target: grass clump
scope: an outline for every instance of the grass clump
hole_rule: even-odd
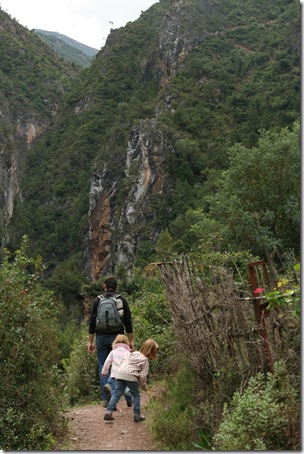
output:
[[[195,409],[191,398],[194,388],[194,379],[186,360],[182,360],[180,367],[174,377],[168,379],[166,389],[158,399],[153,399],[149,405],[149,411],[151,415],[150,424],[152,435],[160,449],[173,450],[184,450],[193,449],[192,440],[196,429],[195,424]]]

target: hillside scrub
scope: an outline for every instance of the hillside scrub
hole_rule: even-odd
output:
[[[158,2],[136,21],[111,32],[106,44],[100,51],[89,68],[81,71],[49,129],[26,153],[25,169],[21,183],[22,203],[17,205],[10,223],[10,247],[16,247],[25,230],[30,237],[33,249],[45,257],[51,275],[57,265],[76,257],[81,268],[81,258],[86,257],[85,270],[90,273],[90,263],[87,258],[99,253],[88,239],[91,234],[90,196],[100,175],[105,194],[109,194],[111,211],[105,227],[112,240],[111,252],[106,272],[119,266],[117,252],[128,236],[133,244],[128,271],[141,259],[148,263],[153,261],[155,245],[161,230],[169,229],[177,252],[187,252],[197,246],[202,236],[192,229],[186,214],[187,210],[208,212],[208,196],[214,193],[214,181],[206,177],[219,173],[229,165],[228,149],[238,143],[246,148],[246,158],[257,144],[262,130],[291,127],[300,115],[300,77],[299,52],[300,8],[296,1],[270,2],[266,0],[242,2],[229,0],[213,3],[189,0],[178,4],[174,2]],[[134,143],[136,152],[129,177],[126,171],[126,157],[134,135],[144,135],[143,142],[150,144],[146,151],[164,148],[166,152],[160,175],[156,175],[154,182],[164,180],[163,190],[148,191],[137,207],[132,190],[142,176],[138,158],[145,147]],[[126,203],[135,209],[133,222],[128,221],[124,213]],[[147,242],[151,243],[151,252],[141,256]],[[289,238],[284,225],[284,243]],[[3,61],[12,64],[5,52]],[[233,246],[247,247],[235,240]],[[157,161],[149,153],[150,161]]]
[[[229,150],[230,161],[228,170],[224,172],[218,182],[218,188],[216,194],[208,198],[210,207],[208,217],[218,222],[220,232],[222,247],[236,249],[249,249],[255,253],[266,257],[270,263],[274,250],[278,250],[282,253],[292,249],[299,255],[300,249],[300,123],[295,123],[292,129],[284,128],[277,131],[261,131],[257,146],[250,149],[240,144],[236,145]]]
[[[176,355],[177,373],[168,381],[166,390],[158,402],[153,402],[152,410],[155,416],[151,425],[154,436],[164,448],[168,445],[172,449],[191,449],[195,446],[204,449],[242,450],[251,449],[298,449],[300,442],[300,408],[299,404],[300,386],[300,320],[298,314],[298,299],[297,292],[286,294],[283,289],[279,308],[272,309],[266,323],[274,364],[274,374],[267,373],[263,348],[251,301],[249,289],[241,266],[233,269],[237,261],[236,256],[226,257],[219,265],[209,264],[197,255],[195,261],[188,258],[167,264],[159,265],[162,278],[165,285],[173,323],[176,333]],[[294,272],[299,273],[298,267],[287,263],[285,270],[286,282],[292,275],[298,279]],[[183,429],[174,434],[167,421],[180,421]],[[294,304],[290,304],[290,297],[294,297]],[[281,301],[285,294],[285,304]],[[279,319],[275,314],[278,309]]]
[[[267,381],[261,372],[250,379],[246,390],[242,393],[236,391],[230,404],[224,406],[223,418],[215,438],[215,449],[230,451],[241,450],[295,450],[300,448],[300,377],[289,373],[285,363],[281,361],[275,364],[275,370],[273,374],[267,374]]]
[[[21,249],[17,251],[14,256],[7,253],[4,257],[0,270],[0,337],[1,341],[0,358],[1,367],[0,384],[0,448],[6,450],[47,450],[53,448],[56,439],[62,432],[65,426],[62,411],[64,407],[63,390],[64,380],[59,368],[60,354],[58,343],[56,316],[57,308],[51,291],[46,291],[39,282],[42,270],[41,259],[31,259],[27,254],[28,243],[26,237]]]
[[[256,255],[266,257],[270,264],[278,251],[282,254],[292,249],[298,256],[300,251],[300,124],[296,123],[290,128],[277,129],[271,131],[261,130],[257,145],[249,148],[240,143],[235,145],[228,150],[229,162],[228,168],[214,179],[214,173],[208,173],[215,191],[203,195],[203,202],[198,209],[190,209],[171,225],[171,231],[176,239],[176,234],[182,239],[182,243],[188,247],[188,251],[238,251],[249,250]]]

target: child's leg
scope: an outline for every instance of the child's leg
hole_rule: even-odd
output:
[[[112,393],[115,391],[116,383],[116,379],[113,377],[111,377],[111,383],[110,381]]]
[[[140,399],[139,386],[137,381],[127,381],[126,384],[129,388],[133,398],[133,411],[134,415],[140,415]]]
[[[127,403],[128,407],[131,407],[132,405],[132,395],[130,390],[128,386],[126,386],[124,395],[126,403]]]
[[[129,408],[130,407],[132,406],[132,396],[130,391],[128,387],[126,386],[124,393],[125,400]],[[111,392],[114,393],[116,382],[116,380],[113,376],[111,379]],[[111,398],[110,396],[109,400],[110,402],[110,398]]]
[[[107,408],[107,412],[111,412],[115,411],[116,405],[120,398],[120,397],[124,392],[126,386],[126,382],[123,380],[116,379],[116,383],[115,388],[113,391],[112,396],[109,403],[108,404]]]

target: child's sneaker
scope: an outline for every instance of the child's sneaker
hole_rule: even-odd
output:
[[[134,422],[140,422],[145,420],[146,418],[142,415],[134,415]]]
[[[109,421],[113,421],[114,419],[114,417],[113,417],[111,412],[106,412],[103,418],[104,420]]]

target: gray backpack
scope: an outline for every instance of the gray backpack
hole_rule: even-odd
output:
[[[96,330],[95,330],[97,334],[102,334],[119,332],[123,325],[122,320],[124,311],[123,310],[123,303],[118,294],[113,297],[105,297],[102,295],[98,295],[99,301],[97,309],[96,326]]]

